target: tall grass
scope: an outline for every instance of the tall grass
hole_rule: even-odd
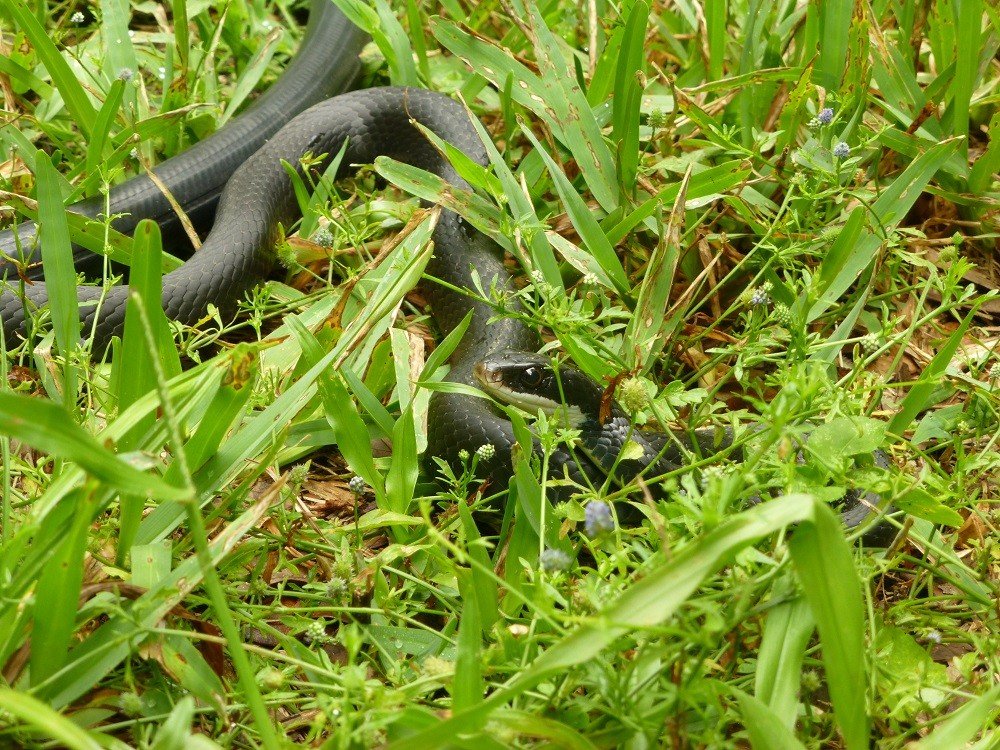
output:
[[[1,500],[0,745],[278,747],[287,741],[327,747],[871,747],[993,747],[996,743],[995,512],[999,443],[996,267],[1000,16],[988,2],[690,2],[431,4],[337,1],[371,36],[367,82],[423,85],[462,97],[477,115],[492,165],[485,171],[445,148],[476,193],[447,190],[433,177],[383,158],[373,168],[391,189],[375,193],[367,175],[341,185],[298,186],[305,219],[278,247],[288,274],[252,295],[234,322],[210,309],[194,329],[169,324],[155,307],[165,249],[154,226],[143,223],[133,239],[82,224],[59,205],[119,180],[141,160],[163,159],[228,120],[275,71],[291,36],[272,31],[294,4],[172,2],[169,17],[115,0],[89,6],[0,0],[4,103],[4,201],[41,221],[53,344],[33,349],[5,340],[0,414]],[[410,196],[440,202],[501,243],[523,276],[519,311],[588,374],[614,386],[642,425],[736,433],[739,451],[689,452],[653,498],[637,487],[599,488],[558,504],[526,455],[512,467],[511,487],[480,488],[473,467],[458,473],[423,459],[427,405],[461,329],[426,354],[428,326],[418,287],[435,218]],[[104,364],[80,345],[68,243],[84,239],[131,263],[132,297],[124,336]],[[887,548],[869,549],[830,510],[848,487],[877,493],[898,510],[884,522],[897,533]],[[557,443],[561,427],[527,414],[512,417],[522,445]],[[625,522],[599,533],[587,527],[588,504],[610,501]],[[889,469],[865,460],[876,447],[892,455]],[[492,296],[498,315],[514,314],[508,299]]]

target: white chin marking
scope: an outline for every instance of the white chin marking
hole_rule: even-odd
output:
[[[540,410],[548,417],[556,417],[562,426],[570,428],[576,428],[584,422],[586,417],[580,408],[574,405],[567,406],[537,394],[515,392],[503,387],[493,387],[491,383],[484,386],[484,390],[504,402],[532,414]]]

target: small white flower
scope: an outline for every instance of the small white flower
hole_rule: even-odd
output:
[[[85,22],[85,18],[84,14],[80,11],[76,11],[70,16],[70,21],[75,24],[81,24]]]
[[[541,568],[546,572],[552,573],[566,570],[570,565],[572,561],[570,557],[560,549],[552,548],[547,548],[540,554],[539,561]]]
[[[480,459],[487,460],[491,459],[495,455],[496,451],[495,447],[491,444],[487,443],[480,446],[476,450],[476,454]]]
[[[881,335],[873,332],[865,335],[860,339],[860,344],[863,351],[867,354],[871,354],[878,350],[882,343]]]

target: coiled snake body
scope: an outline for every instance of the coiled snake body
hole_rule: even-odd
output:
[[[163,308],[169,316],[188,325],[197,322],[210,302],[227,312],[271,271],[279,226],[289,227],[300,213],[292,185],[281,161],[297,165],[306,153],[326,156],[319,171],[346,145],[341,172],[353,165],[371,163],[377,156],[388,156],[434,173],[458,188],[470,187],[412,123],[420,123],[482,165],[488,164],[486,152],[463,106],[442,95],[413,88],[374,88],[343,94],[315,105],[290,120],[233,174],[222,193],[212,229],[200,251],[163,279]],[[454,290],[472,289],[474,273],[485,287],[512,288],[496,244],[449,211],[442,211],[433,234],[434,253],[426,272],[443,283],[431,283],[427,291],[437,324],[446,335],[472,310],[471,324],[451,359],[450,381],[473,385],[482,383],[482,362],[520,352],[535,352],[539,342],[536,332],[510,317],[489,322],[494,312],[484,303]],[[511,448],[514,442],[511,425],[485,401],[460,394],[438,392],[431,401],[428,429],[428,452],[458,465],[460,452],[488,444],[494,449],[479,461],[480,474],[504,485],[511,472]],[[85,331],[95,330],[98,347],[106,343],[123,328],[127,288],[118,286],[105,293],[94,287],[80,287],[79,296]],[[25,332],[24,302],[11,289],[0,294],[0,314],[8,343]],[[594,476],[593,467],[580,467],[568,456],[555,461],[557,472],[566,469],[577,478]],[[43,306],[48,300],[44,282],[26,286],[28,305]],[[104,295],[99,308],[94,305]]]

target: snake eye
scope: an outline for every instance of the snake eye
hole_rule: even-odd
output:
[[[539,368],[533,367],[528,367],[523,372],[523,379],[527,385],[533,387],[539,385],[542,379],[542,372]]]

